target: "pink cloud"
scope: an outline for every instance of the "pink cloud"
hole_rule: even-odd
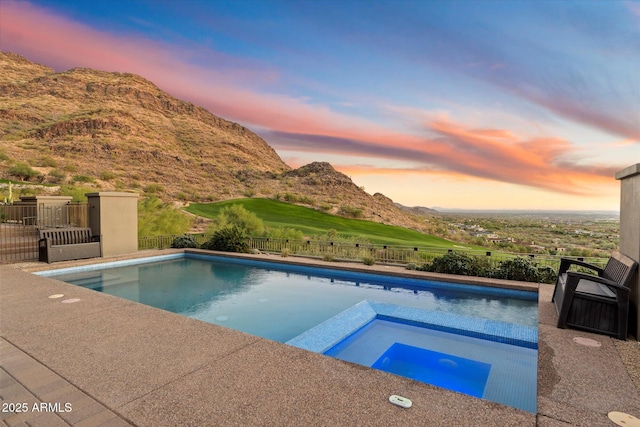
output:
[[[525,139],[503,129],[474,129],[453,121],[441,119],[424,124],[424,137],[398,134],[387,134],[383,136],[362,132],[358,135],[351,134],[344,137],[276,132],[269,135],[279,149],[303,152],[321,152],[361,158],[365,157],[397,160],[405,164],[415,164],[411,167],[386,168],[353,166],[348,169],[352,172],[386,174],[406,172],[455,176],[469,176],[545,189],[560,193],[590,195],[592,185],[616,185],[613,176],[619,168],[593,165],[584,166],[571,159],[575,155],[573,145],[564,139],[550,137],[546,138]]]

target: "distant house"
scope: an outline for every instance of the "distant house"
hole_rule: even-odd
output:
[[[479,231],[481,232],[471,233],[471,236],[475,237],[479,237],[489,239],[499,239],[499,237],[497,234],[486,231]]]

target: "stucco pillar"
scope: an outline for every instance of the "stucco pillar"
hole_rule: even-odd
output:
[[[618,172],[615,176],[621,183],[620,226],[620,252],[630,257],[640,264],[640,162],[623,170]],[[639,313],[640,301],[640,275],[637,270],[630,284],[631,291],[630,294],[629,333],[633,335],[640,341],[640,317]]]
[[[86,194],[90,211],[90,226],[94,235],[101,235],[103,256],[110,256],[133,253],[138,250],[138,237],[137,206],[138,194],[119,192],[99,192]]]

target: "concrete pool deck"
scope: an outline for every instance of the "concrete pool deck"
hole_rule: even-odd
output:
[[[331,358],[47,278],[25,272],[132,258],[128,257],[47,264],[38,263],[0,265],[0,404],[27,403],[28,412],[15,414],[3,411],[0,418],[5,425],[85,426],[120,425],[156,426],[179,425],[365,425],[369,426],[478,425],[532,425],[550,426],[573,425],[614,425],[606,415],[613,410],[640,418],[640,345],[635,341],[622,342],[605,336],[555,328],[556,315],[551,299],[552,285],[539,286],[538,413],[533,414]],[[327,262],[272,255],[251,256],[266,261],[317,264],[334,268],[350,266],[368,272],[424,275],[397,267]],[[413,407],[404,410],[387,402],[392,393],[412,399]],[[574,342],[575,337],[595,339],[601,347],[587,346]],[[34,412],[33,403],[48,403],[52,412]],[[141,252],[134,256],[149,256],[172,253],[167,250]],[[522,289],[538,286],[514,282],[500,282],[506,286],[515,285]],[[71,403],[71,411],[65,412],[65,403]],[[54,294],[64,294],[63,298],[51,299]]]

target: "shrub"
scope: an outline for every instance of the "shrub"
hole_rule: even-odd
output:
[[[49,180],[54,183],[60,183],[64,181],[66,177],[66,174],[62,171],[58,169],[52,169],[48,174]]]
[[[215,232],[211,239],[201,245],[202,249],[222,251],[230,252],[251,253],[251,249],[249,245],[246,241],[246,237],[242,231],[236,226],[231,226],[233,227],[221,229]]]
[[[153,183],[144,187],[144,189],[143,189],[145,193],[151,193],[153,194],[163,190],[163,186],[159,184],[155,183]]]
[[[346,205],[344,205],[340,207],[338,211],[338,215],[347,216],[347,217],[356,218],[361,218],[363,215],[363,210],[359,208],[353,207]]]
[[[290,228],[280,227],[275,228],[266,228],[263,236],[272,239],[286,240],[295,241],[299,241],[304,238],[304,234],[302,231]]]
[[[334,260],[334,255],[330,253],[327,253],[323,255],[323,260],[329,262],[335,261]]]
[[[422,269],[432,272],[461,275],[478,276],[486,274],[486,271],[477,257],[472,257],[465,254],[454,252],[450,252],[434,259],[430,264],[426,264]]]
[[[558,275],[557,271],[551,267],[547,266],[542,266],[544,267],[538,267],[538,271],[540,275],[539,283],[546,283],[553,284],[556,282]]]
[[[494,277],[503,279],[533,282],[539,283],[541,276],[535,263],[530,260],[529,258],[517,257],[516,258],[504,261],[502,261],[494,273]]]
[[[198,245],[195,239],[192,235],[185,234],[177,237],[172,241],[171,246],[173,248],[197,248]]]
[[[301,197],[300,197],[298,202],[302,204],[310,205],[314,206],[316,204],[316,200],[308,196],[303,196]]]
[[[72,177],[72,181],[74,182],[93,183],[94,181],[95,180],[91,177],[84,175],[76,175]]]
[[[33,169],[26,163],[22,162],[18,162],[8,170],[9,174],[18,178],[24,181],[28,181],[32,178],[39,176],[39,172]]]
[[[281,257],[287,257],[289,256],[291,252],[289,248],[283,248],[281,251]]]
[[[100,175],[100,179],[104,181],[109,181],[115,178],[116,176],[116,174],[112,172],[106,171],[101,171],[99,177]]]
[[[371,256],[364,256],[362,259],[363,263],[366,265],[370,266],[374,265],[376,261],[375,257]]]
[[[233,205],[224,207],[214,219],[207,231],[208,233],[212,233],[217,230],[221,230],[232,226],[236,227],[246,236],[261,236],[264,232],[265,228],[262,220],[254,213],[245,209],[242,205]]]
[[[286,193],[284,197],[284,200],[287,202],[291,203],[295,203],[299,201],[299,197],[298,196],[294,194]]]
[[[178,235],[186,233],[191,227],[193,221],[192,217],[187,215],[172,205],[163,203],[161,200],[155,197],[148,197],[138,201],[138,235],[147,237],[165,235]]]
[[[91,192],[96,190],[86,187],[70,185],[63,185],[60,189],[60,194],[64,196],[71,196],[73,202],[87,202],[86,193]]]
[[[52,158],[48,156],[43,156],[40,160],[38,164],[39,166],[44,167],[57,167],[57,162]]]

